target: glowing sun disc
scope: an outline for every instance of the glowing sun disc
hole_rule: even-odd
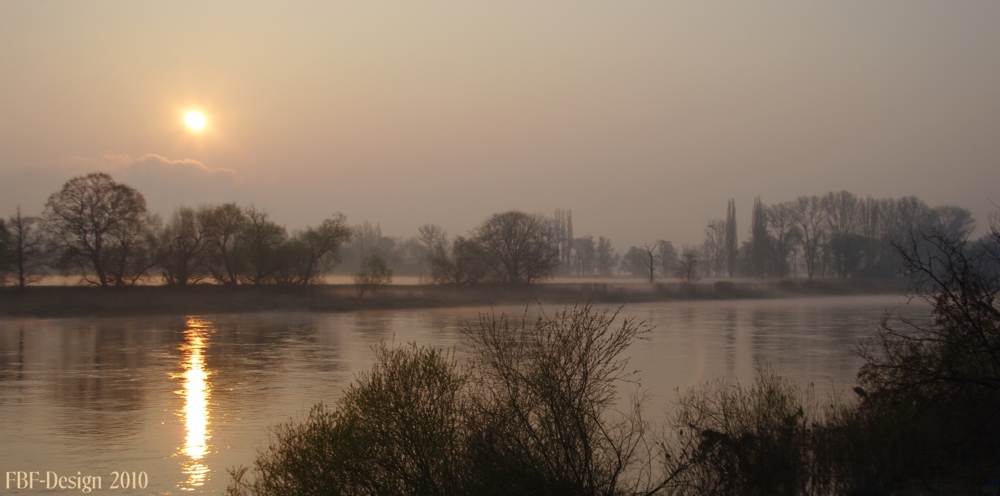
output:
[[[204,128],[206,124],[206,120],[203,114],[195,111],[191,111],[186,114],[184,119],[187,126],[191,129],[196,131],[200,130]]]

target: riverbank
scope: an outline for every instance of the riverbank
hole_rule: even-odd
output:
[[[904,281],[852,279],[845,280],[715,281],[687,285],[677,282],[655,283],[610,282],[548,283],[527,287],[481,286],[391,285],[360,297],[353,285],[319,285],[306,288],[274,286],[260,287],[230,287],[202,285],[185,288],[162,286],[142,286],[119,289],[73,286],[48,286],[30,287],[22,291],[11,288],[0,288],[0,316],[67,317],[114,315],[200,313],[244,313],[268,311],[307,311],[330,312],[379,309],[399,309],[524,304],[537,302],[554,304],[601,303],[626,303],[679,300],[740,299],[873,294],[902,294],[905,289]]]

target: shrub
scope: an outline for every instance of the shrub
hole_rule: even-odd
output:
[[[989,235],[976,245],[935,234],[914,236],[908,245],[897,247],[911,281],[911,296],[928,302],[933,307],[927,321],[884,318],[876,334],[859,351],[866,361],[858,375],[860,402],[856,411],[842,417],[842,431],[868,433],[858,455],[871,458],[866,465],[850,459],[840,461],[860,485],[890,490],[917,479],[934,480],[968,476],[967,471],[995,469],[991,461],[1000,443],[1000,271],[1000,235],[995,224]]]
[[[602,495],[651,493],[664,486],[671,476],[662,470],[663,445],[657,445],[642,414],[642,396],[631,395],[626,412],[617,412],[619,384],[634,379],[622,352],[650,329],[628,317],[615,326],[617,314],[587,306],[558,311],[551,317],[541,314],[532,326],[524,318],[512,321],[505,316],[482,315],[477,325],[465,329],[472,348],[471,366],[477,387],[472,397],[476,418],[469,431],[472,443],[470,455],[482,477],[483,486],[477,489],[478,494],[559,494]]]
[[[378,348],[374,368],[359,377],[333,409],[319,404],[302,423],[293,421],[274,427],[271,446],[258,452],[252,468],[233,469],[229,493],[235,495],[356,494],[570,494],[589,495],[652,494],[666,486],[672,475],[664,470],[664,444],[654,441],[641,414],[641,396],[633,396],[628,412],[615,413],[618,383],[632,378],[621,352],[649,329],[628,318],[614,326],[616,314],[587,307],[562,310],[549,318],[543,314],[532,324],[489,314],[465,330],[471,345],[470,367],[460,368],[449,353],[413,345],[395,349]]]
[[[463,437],[465,420],[463,392],[467,378],[460,370],[451,354],[430,348],[419,348],[413,345],[390,349],[383,345],[377,349],[375,366],[360,375],[333,409],[321,404],[315,405],[304,422],[290,421],[273,428],[270,446],[258,452],[252,471],[242,467],[231,471],[233,478],[227,493],[234,495],[376,494],[456,494],[464,479]]]
[[[809,401],[811,394],[803,395],[797,387],[776,375],[770,369],[762,368],[758,372],[755,384],[748,388],[722,380],[718,380],[701,389],[691,391],[680,398],[672,422],[677,432],[677,446],[680,451],[674,461],[683,468],[675,484],[675,494],[706,495],[793,495],[820,494],[826,489],[827,477],[815,467],[811,433],[818,421],[816,406]]]

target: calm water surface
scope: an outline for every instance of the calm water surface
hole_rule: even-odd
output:
[[[0,471],[7,473],[5,494],[76,493],[80,488],[46,491],[48,471],[61,476],[101,476],[102,489],[90,494],[223,494],[231,466],[251,464],[255,450],[268,442],[267,427],[292,417],[301,418],[316,401],[335,401],[356,373],[369,367],[374,357],[372,346],[381,341],[461,347],[461,326],[477,316],[478,308],[324,314],[292,313],[79,319],[0,319]],[[621,313],[656,326],[648,338],[630,348],[631,365],[640,370],[642,387],[651,393],[648,414],[668,410],[677,391],[721,376],[750,383],[758,364],[768,363],[780,374],[803,384],[814,383],[820,392],[849,387],[861,362],[852,352],[859,339],[871,335],[885,309],[912,316],[926,315],[927,308],[898,297],[850,297],[838,298],[711,302],[673,302],[628,305]],[[146,489],[111,490],[115,472],[134,473]],[[17,472],[39,472],[31,490],[17,491]],[[525,307],[496,309],[521,315]]]

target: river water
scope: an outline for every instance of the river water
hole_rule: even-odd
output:
[[[316,401],[334,402],[358,372],[370,367],[374,354],[372,347],[381,341],[457,347],[462,357],[462,326],[478,317],[479,308],[336,313],[287,313],[55,319],[1,319],[0,328],[0,469],[6,476],[5,494],[77,493],[90,486],[93,494],[222,494],[229,479],[226,468],[251,464],[256,449],[268,443],[268,425],[304,416]],[[861,339],[872,334],[886,309],[907,317],[926,315],[928,308],[896,296],[649,303],[625,306],[620,313],[656,327],[628,350],[631,366],[640,370],[641,386],[651,396],[646,410],[653,418],[670,409],[678,391],[720,377],[751,383],[758,365],[769,364],[779,374],[803,385],[814,384],[819,393],[850,387],[861,361],[852,351]],[[539,307],[493,309],[533,317]]]

